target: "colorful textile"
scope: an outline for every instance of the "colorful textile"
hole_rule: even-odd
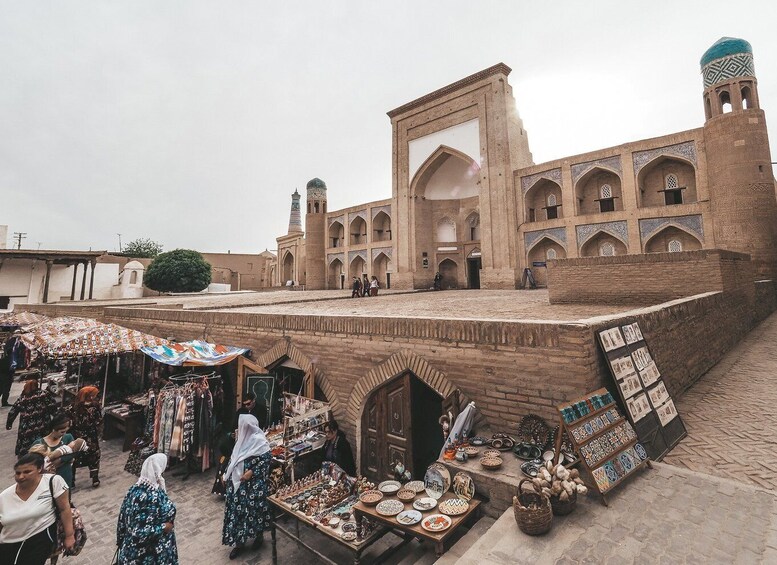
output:
[[[76,404],[73,413],[71,432],[75,437],[85,439],[89,451],[76,453],[75,468],[88,467],[92,481],[98,480],[101,455],[99,440],[102,434],[103,424],[102,406],[97,400],[90,402],[80,402]]]
[[[226,484],[226,494],[225,511],[222,538],[222,544],[230,546],[244,544],[248,539],[257,537],[270,527],[270,511],[267,499],[268,492],[267,481],[271,456],[269,452],[257,457],[252,457],[244,461],[244,471],[252,470],[253,474],[252,478],[246,481],[241,481],[236,489],[231,480],[227,479]]]
[[[143,353],[164,364],[175,366],[211,366],[224,364],[233,360],[247,351],[247,349],[208,343],[200,340],[195,340],[190,342],[170,343],[140,348]]]
[[[47,434],[47,428],[50,418],[56,411],[56,402],[48,393],[41,390],[36,390],[29,394],[24,394],[19,397],[11,408],[8,414],[6,428],[11,429],[15,419],[19,415],[19,426],[15,454],[18,456],[26,453],[35,440]]]
[[[175,536],[175,532],[163,533],[164,523],[175,521],[176,509],[164,490],[145,483],[132,485],[129,490],[122,504],[117,525],[117,543],[119,547],[118,562],[127,565],[175,565],[179,563]]]
[[[13,328],[18,327],[23,327],[49,320],[50,319],[46,316],[29,312],[11,312],[9,313],[0,314],[0,327],[9,327]]]
[[[161,346],[168,341],[139,331],[112,324],[101,324],[95,327],[87,328],[48,338],[43,346],[38,346],[38,352],[46,357],[58,359],[113,354],[135,351],[147,346]]]

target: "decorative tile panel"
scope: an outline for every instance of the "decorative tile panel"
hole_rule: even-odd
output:
[[[580,247],[592,236],[599,231],[607,233],[618,239],[628,246],[628,230],[626,221],[613,222],[593,224],[589,224],[576,226],[577,245]]]
[[[350,265],[356,257],[360,257],[367,263],[368,259],[366,250],[361,250],[357,251],[349,251],[348,256],[348,264]]]
[[[641,241],[644,243],[651,237],[666,226],[673,225],[681,226],[699,237],[702,242],[704,238],[702,215],[692,215],[690,216],[667,217],[659,218],[652,218],[639,220],[639,225]]]
[[[371,216],[373,220],[380,212],[383,212],[389,216],[390,219],[391,215],[391,206],[389,205],[385,205],[387,206],[383,206],[371,208]]]
[[[550,180],[558,184],[560,188],[562,182],[561,169],[557,168],[551,170],[538,173],[521,178],[522,193],[524,194],[535,184],[542,178]]]
[[[616,172],[619,177],[622,175],[621,156],[614,156],[608,158],[590,161],[572,165],[571,169],[573,185],[576,184],[580,177],[581,177],[592,169],[598,166]]]
[[[329,221],[329,227],[331,227],[333,223],[338,222],[342,225],[346,224],[345,223],[345,219],[344,215],[340,215],[340,216],[330,218]]]
[[[327,265],[331,265],[334,260],[340,260],[341,263],[344,263],[344,253],[340,252],[342,253],[332,253],[327,255]]]
[[[382,253],[386,255],[390,259],[392,259],[393,248],[389,247],[385,247],[383,248],[374,248],[371,250],[372,256],[373,261]]]
[[[634,173],[636,176],[644,166],[655,158],[661,155],[679,157],[691,162],[695,167],[697,164],[697,155],[695,142],[691,141],[651,150],[635,152],[632,154],[633,160]]]
[[[348,216],[349,225],[358,217],[362,218],[366,223],[367,219],[367,211],[365,210],[360,210],[358,211],[349,213]]]
[[[560,243],[566,251],[566,228],[562,227],[548,229],[529,232],[524,233],[525,245],[527,251],[533,247],[535,243],[542,239],[544,237],[548,237]]]
[[[712,61],[702,69],[703,80],[705,89],[720,82],[725,82],[733,78],[755,76],[753,59],[752,54],[744,53],[729,56]]]

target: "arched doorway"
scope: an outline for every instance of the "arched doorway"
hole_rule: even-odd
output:
[[[365,260],[360,256],[355,256],[350,265],[350,269],[349,276],[352,277],[356,276],[361,279],[364,274],[367,274],[367,266]]]
[[[441,287],[443,290],[450,289],[458,289],[458,266],[452,259],[444,259],[439,265],[438,269],[442,277]]]
[[[344,274],[343,263],[338,259],[334,259],[330,264],[329,269],[327,287],[329,289],[342,289],[344,286]]]
[[[280,282],[282,287],[289,281],[294,280],[294,257],[291,252],[287,252],[283,260],[282,272],[283,278]]]
[[[437,460],[443,445],[443,438],[438,421],[442,413],[442,397],[414,374],[408,371],[388,381],[373,391],[367,399],[362,415],[361,436],[361,472],[372,479],[381,480],[393,477],[393,468],[400,460],[416,479],[422,477],[428,465]]]
[[[467,257],[467,278],[468,288],[473,289],[480,289],[480,271],[482,267],[481,253],[479,249],[475,248]]]
[[[384,253],[380,252],[377,257],[373,261],[373,266],[372,273],[377,278],[381,288],[390,288],[391,259]]]

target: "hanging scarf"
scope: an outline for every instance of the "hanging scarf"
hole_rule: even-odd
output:
[[[140,485],[145,484],[157,489],[166,490],[165,481],[162,475],[166,468],[167,464],[167,456],[161,453],[157,453],[148,457],[144,462],[142,466],[140,477],[136,484]]]
[[[270,451],[270,447],[265,435],[259,427],[258,421],[255,416],[248,414],[240,414],[238,422],[238,431],[236,443],[232,454],[231,459],[224,476],[231,479],[236,490],[239,486],[241,477],[244,471],[244,461],[249,458],[258,456]]]

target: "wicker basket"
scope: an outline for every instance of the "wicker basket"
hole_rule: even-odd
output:
[[[576,505],[577,495],[577,491],[573,489],[573,494],[565,501],[560,500],[559,495],[554,495],[550,497],[550,502],[552,509],[554,515],[561,516],[569,514],[574,511]]]
[[[519,483],[518,490],[518,495],[513,497],[513,506],[515,518],[519,528],[523,532],[529,535],[541,535],[546,533],[551,529],[553,514],[549,500],[545,495],[534,492],[522,492],[522,485],[525,481],[531,483],[530,479],[524,479]]]

